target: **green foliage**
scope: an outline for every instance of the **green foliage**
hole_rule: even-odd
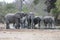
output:
[[[52,14],[56,14],[60,12],[59,11],[58,8],[54,8],[53,10],[52,8]]]
[[[56,8],[52,9],[52,13],[54,16],[58,14],[59,12],[60,14],[60,0],[56,0],[58,1],[54,4],[56,4]]]
[[[18,11],[14,4],[12,3],[10,4],[6,4],[2,6],[0,6],[0,14],[6,15],[8,13],[14,13]]]
[[[12,4],[7,4],[4,8],[5,12],[8,13],[14,13],[18,11],[14,5]]]

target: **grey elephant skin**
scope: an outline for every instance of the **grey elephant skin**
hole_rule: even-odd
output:
[[[21,22],[21,18],[22,18],[27,15],[24,13],[17,13],[13,14],[11,13],[7,13],[9,14],[5,15],[5,19],[6,25],[6,29],[10,29],[9,24],[12,23],[13,25],[13,27],[14,25],[16,29],[19,29],[20,27]]]

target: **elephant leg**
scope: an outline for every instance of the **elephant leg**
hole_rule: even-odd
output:
[[[29,26],[30,26],[31,29],[33,29],[33,23],[31,22]]]
[[[24,22],[24,29],[26,27]]]
[[[15,23],[13,23],[13,27],[15,27]]]
[[[6,29],[10,29],[9,24],[10,23],[6,23]]]
[[[34,29],[33,24],[32,22],[31,25],[31,29]]]
[[[15,27],[17,30],[17,23]]]
[[[31,29],[30,23],[28,23],[28,29]]]
[[[36,29],[35,25],[37,24],[35,24],[34,23],[33,28]]]
[[[15,28],[18,29],[20,28],[20,24],[16,24]]]
[[[21,28],[24,28],[24,23],[21,23]]]
[[[33,30],[34,28],[34,26],[32,22],[31,27]]]
[[[48,28],[52,28],[50,26],[50,23],[48,23]]]
[[[28,22],[28,27],[26,28],[30,29],[30,24]]]
[[[47,27],[47,23],[44,23],[45,27],[46,29]]]
[[[27,24],[27,29],[29,29],[29,24]]]
[[[19,23],[17,29],[20,29],[20,25]]]
[[[25,28],[26,27],[25,22],[24,20],[23,27]]]
[[[33,26],[34,23],[32,18],[31,21],[31,28],[34,29],[34,24]]]
[[[52,23],[55,29],[55,24],[56,24],[54,20],[53,23]]]
[[[38,25],[40,30],[40,23]]]
[[[17,29],[18,25],[16,22],[15,28]]]
[[[52,28],[52,23],[50,23],[50,28]]]
[[[21,20],[17,19],[16,20],[16,24],[15,28],[18,29],[20,28],[20,22],[19,21]]]
[[[23,22],[25,21],[21,22],[21,28],[23,29],[25,25],[24,26],[25,23]]]

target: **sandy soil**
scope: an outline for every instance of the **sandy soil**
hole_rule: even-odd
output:
[[[13,29],[15,30],[11,29],[8,29],[10,30],[3,29],[5,30],[0,30],[0,40],[60,40],[60,30],[37,30],[31,29],[27,30],[29,29],[23,29],[17,30]]]
[[[4,29],[5,27],[4,28],[5,25],[0,24],[0,40],[60,40],[60,30],[52,30],[48,29],[50,30],[46,29],[48,30],[41,29],[37,30],[39,29],[18,29],[20,30],[16,29]],[[1,30],[1,28],[2,28],[2,29]]]

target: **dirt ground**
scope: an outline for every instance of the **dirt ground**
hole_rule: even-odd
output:
[[[20,30],[16,29],[4,29],[5,27],[4,28],[5,25],[0,24],[0,40],[60,40],[60,30],[57,30],[53,29],[55,30],[45,29],[47,30],[43,29],[18,29]]]
[[[40,30],[28,29],[30,30],[26,29],[14,30],[12,29],[8,30],[4,29],[6,30],[0,30],[0,40],[60,40],[60,31],[58,30]]]

